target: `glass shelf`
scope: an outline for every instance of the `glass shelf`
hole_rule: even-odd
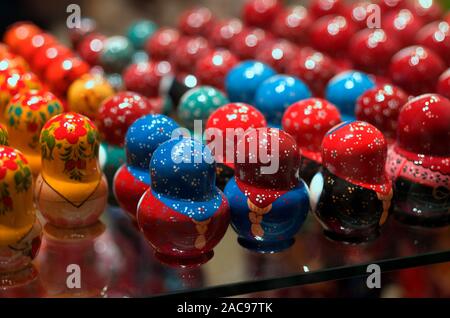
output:
[[[37,276],[33,280],[40,288],[33,287],[31,294],[36,291],[36,296],[68,297],[81,296],[116,297],[148,297],[166,295],[189,296],[232,296],[253,292],[366,275],[367,265],[373,263],[380,265],[382,272],[429,264],[450,261],[450,228],[426,229],[407,227],[390,218],[381,235],[376,241],[362,245],[347,245],[330,241],[324,236],[318,223],[311,213],[298,235],[294,245],[283,252],[275,254],[258,254],[242,248],[237,242],[235,233],[230,227],[225,237],[215,249],[215,255],[208,263],[193,269],[172,268],[158,262],[154,256],[151,248],[129,218],[118,207],[109,207],[102,219],[102,223],[91,228],[78,231],[62,231],[45,225],[42,249],[35,263]],[[68,269],[71,264],[79,265],[81,288],[67,288],[72,272]]]

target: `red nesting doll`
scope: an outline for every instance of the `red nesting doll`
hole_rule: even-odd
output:
[[[336,106],[326,100],[319,98],[311,98],[291,104],[282,117],[282,125],[283,129],[295,138],[301,155],[301,161],[300,176],[309,184],[312,178],[318,171],[322,163],[321,148],[322,140],[327,131],[336,125],[341,122],[340,113]]]
[[[324,230],[324,234],[331,239],[348,243],[358,243],[370,241],[378,237],[380,233],[380,227],[387,219],[390,210],[392,194],[392,186],[385,170],[387,151],[387,144],[382,133],[375,127],[365,122],[357,121],[353,122],[344,122],[328,131],[322,142],[322,156],[323,172],[316,174],[313,179],[310,186],[312,206],[313,210]]]
[[[397,140],[389,152],[387,171],[393,180],[395,189],[394,204],[394,210],[396,218],[405,223],[424,226],[442,226],[450,223],[450,100],[438,94],[426,94],[415,98],[406,103],[401,110],[398,119]]]

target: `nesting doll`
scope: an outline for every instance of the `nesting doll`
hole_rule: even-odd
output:
[[[383,85],[380,85],[366,91],[357,99],[355,113],[357,119],[361,121],[365,121],[377,127],[384,135],[389,143],[395,140],[398,117],[401,108],[408,100],[408,95],[400,88],[394,85],[387,84]]]
[[[30,166],[24,155],[19,151],[13,148],[6,146],[0,146],[0,257],[0,274],[19,271],[30,265],[31,261],[35,258],[39,250],[41,243],[41,237],[42,229],[37,217],[33,201],[33,180]]]
[[[319,170],[322,164],[321,147],[322,140],[327,131],[336,125],[341,122],[340,113],[336,106],[323,99],[317,98],[310,98],[305,100],[294,103],[285,112],[282,119],[282,126],[285,131],[295,138],[300,152],[301,158],[300,176],[309,184],[312,178]]]
[[[270,127],[281,128],[281,120],[284,113],[288,106],[289,106],[295,102],[306,99],[311,97],[311,93],[308,87],[299,79],[295,77],[284,75],[275,75],[264,81],[258,88],[256,92],[254,106],[264,114]]]
[[[267,123],[263,114],[252,106],[244,103],[231,103],[223,106],[214,111],[209,118],[206,124],[206,141],[213,153],[217,163],[216,169],[216,184],[220,189],[224,189],[225,185],[234,174],[234,156],[237,142],[249,128],[267,127]]]
[[[168,60],[174,52],[179,42],[180,38],[180,33],[176,29],[168,28],[163,28],[159,29],[149,38],[145,44],[145,49],[149,56],[155,61]]]
[[[53,61],[46,67],[44,77],[46,82],[49,86],[52,92],[60,96],[66,96],[68,90],[70,86],[74,81],[90,71],[90,68],[88,64],[80,58],[72,56],[62,57]]]
[[[404,105],[399,114],[396,141],[389,151],[387,171],[394,183],[394,214],[396,218],[403,222],[415,225],[426,226],[443,226],[450,223],[450,101],[441,95],[435,94],[426,94],[414,98]]]
[[[123,36],[111,36],[105,40],[102,52],[100,56],[100,61],[105,70],[109,72],[121,72],[131,61],[134,50],[133,46],[129,39]]]
[[[150,114],[140,118],[133,123],[128,129],[125,140],[125,147],[127,162],[119,168],[114,178],[114,195],[121,208],[127,212],[134,220],[136,216],[137,205],[144,192],[150,187],[150,180],[149,167],[152,154],[160,144],[172,138],[174,132],[179,126],[173,119],[159,114],[154,115]]]
[[[33,36],[37,34],[42,33],[42,30],[31,22],[20,21],[11,25],[6,31],[3,38],[3,42],[14,52],[18,52],[23,45],[23,44],[28,42]]]
[[[195,65],[198,60],[202,58],[209,53],[213,49],[207,39],[201,36],[186,36],[181,38],[177,45],[177,46],[172,55],[170,60],[174,67],[177,73],[184,74],[193,74],[195,70]]]
[[[338,74],[331,79],[327,85],[325,95],[327,100],[336,105],[342,114],[344,120],[354,119],[355,113],[356,102],[359,96],[369,89],[373,88],[375,84],[371,78],[367,74],[357,71],[347,71]]]
[[[211,11],[211,10],[205,7],[195,7],[181,13],[178,22],[178,28],[184,35],[193,36],[201,35],[205,36],[209,33],[210,29],[215,23],[215,17]]]
[[[141,50],[144,48],[145,44],[150,37],[155,33],[157,29],[157,25],[153,21],[149,20],[141,20],[134,23],[128,28],[127,32],[127,36],[129,40],[136,50]]]
[[[132,64],[125,69],[123,76],[124,83],[128,91],[129,90],[138,93],[150,98],[159,96],[162,90],[163,82],[170,76],[172,76],[172,67],[170,63],[166,61],[146,61]]]
[[[5,122],[4,115],[4,111],[10,100],[13,96],[19,93],[23,93],[31,89],[41,89],[42,85],[36,75],[30,72],[23,72],[16,69],[0,71],[0,121]]]
[[[207,120],[213,111],[229,102],[226,96],[219,90],[210,86],[200,86],[187,91],[182,97],[178,109],[178,116],[181,125],[187,128],[192,132],[197,133],[204,128]],[[199,125],[195,126],[197,121]],[[196,137],[202,138],[200,135]]]
[[[15,69],[19,71],[25,72],[29,70],[29,66],[27,62],[20,56],[10,52],[9,50],[5,49],[5,51],[0,52],[0,72],[6,71],[7,70],[11,70]]]
[[[231,44],[236,37],[243,29],[243,24],[241,20],[236,18],[230,18],[232,19],[227,19],[216,21],[212,27],[208,38],[211,43],[214,47],[221,48],[225,48],[229,49],[231,46]]]
[[[36,182],[35,191],[36,205],[48,222],[58,227],[75,228],[88,226],[96,222],[106,207],[108,192],[107,182],[101,171],[98,156],[100,141],[98,131],[93,122],[86,117],[77,113],[69,112],[55,116],[46,123],[41,132],[40,141],[42,160],[42,168]]]
[[[389,74],[394,83],[400,86],[408,93],[414,95],[419,95],[434,91],[439,77],[446,69],[446,64],[439,55],[429,48],[422,46],[411,46],[402,49],[395,54],[392,58],[389,67]]]
[[[98,112],[102,102],[106,99],[114,95],[114,90],[113,88],[106,79],[99,75],[85,74],[74,82],[71,85],[68,90],[67,100],[70,111],[76,112],[85,115],[94,121],[97,116]]]
[[[206,54],[199,59],[196,63],[195,69],[194,73],[196,77],[201,85],[210,85],[222,90],[224,90],[225,78],[229,71],[237,64],[239,60],[233,53],[228,50],[224,49],[216,49]]]
[[[236,175],[227,184],[224,191],[230,206],[232,226],[238,235],[238,242],[244,247],[257,252],[266,253],[272,253],[281,251],[291,246],[294,242],[294,237],[304,222],[309,210],[309,195],[307,186],[299,176],[300,156],[295,139],[284,131],[273,128],[257,128],[248,130],[242,138],[238,141],[234,166]]]
[[[28,160],[34,176],[38,176],[41,168],[41,146],[39,142],[40,134],[42,128],[49,119],[54,116],[62,113],[63,109],[62,103],[56,96],[49,92],[44,90],[32,90],[15,95],[10,101],[5,111],[4,116],[10,138],[10,144],[24,153]]]
[[[213,156],[207,147],[195,139],[186,138],[168,140],[160,145],[153,153],[150,164],[151,186],[143,195],[138,205],[137,220],[141,230],[154,249],[159,260],[165,263],[176,266],[196,266],[209,260],[213,255],[213,249],[223,237],[227,229],[230,217],[228,204],[225,196],[215,185],[215,164]]]
[[[301,79],[301,80],[305,82],[316,97],[323,97],[324,95],[325,89],[329,80],[335,76],[339,70],[334,60],[329,56],[322,52],[317,51],[309,47],[303,47],[299,52],[286,66],[286,72]]]
[[[272,0],[268,1],[262,0],[251,0],[246,2],[242,8],[241,15],[243,20],[245,24],[249,26],[253,26],[263,28],[269,28],[271,24],[270,24],[280,12],[283,8],[281,1],[277,0]]]
[[[356,244],[373,240],[379,236],[381,227],[387,219],[391,210],[392,184],[385,171],[387,151],[387,143],[382,133],[372,125],[361,121],[350,121],[338,125],[327,132],[322,143],[322,160],[323,170],[315,175],[310,185],[312,210],[324,230],[324,234],[330,239],[343,242]]]
[[[83,37],[77,45],[76,47],[76,51],[81,58],[85,61],[91,66],[96,66],[100,64],[100,59],[101,53],[103,49],[104,43],[107,37],[101,33],[93,32]]]
[[[148,99],[137,93],[125,91],[126,92],[120,92],[104,100],[101,105],[97,115],[96,120],[102,139],[100,157],[102,168],[108,180],[109,187],[112,188],[114,175],[119,168],[125,163],[126,159],[124,144],[126,132],[132,123],[139,118],[143,116],[154,112],[152,105]],[[110,202],[115,203],[114,195],[110,192]]]
[[[225,79],[225,87],[228,97],[231,102],[242,102],[250,104],[253,104],[256,91],[260,84],[277,73],[269,66],[263,63],[256,61],[250,61],[252,60],[242,62],[233,67],[228,73]]]

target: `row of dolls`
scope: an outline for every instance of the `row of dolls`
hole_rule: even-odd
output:
[[[206,127],[220,129],[237,127],[246,128],[246,133],[238,138],[233,158],[216,156],[217,167],[210,148],[200,141],[180,135],[178,123],[163,115],[147,115],[134,122],[127,131],[125,143],[128,162],[115,174],[114,193],[119,203],[137,223],[161,260],[167,263],[187,265],[203,263],[212,256],[212,249],[221,240],[230,222],[238,234],[239,244],[260,252],[277,252],[290,246],[311,209],[324,228],[325,234],[332,239],[352,243],[366,242],[377,237],[381,227],[394,207],[399,219],[419,225],[445,225],[449,222],[448,205],[448,142],[450,115],[450,101],[441,96],[429,94],[410,100],[400,111],[397,141],[389,146],[381,132],[369,123],[359,121],[339,123],[339,117],[331,118],[338,112],[334,106],[320,99],[310,99],[298,102],[290,107],[283,120],[288,131],[289,120],[296,120],[295,111],[301,120],[317,118],[313,128],[329,126],[317,151],[298,145],[299,135],[293,130],[291,135],[283,130],[265,127],[265,117],[252,106],[241,103],[224,105],[211,115]],[[8,270],[34,257],[40,243],[40,227],[36,216],[33,197],[37,208],[51,225],[66,228],[79,228],[94,224],[106,208],[108,187],[98,159],[100,141],[97,129],[88,117],[75,113],[63,113],[53,117],[44,125],[39,138],[42,168],[34,183],[28,159],[19,151],[8,146],[8,133],[2,128],[1,167],[0,173],[1,189],[0,218],[1,222],[2,270]],[[308,169],[301,168],[303,158],[308,160],[306,167],[317,171],[309,186],[299,177]],[[216,178],[229,178],[223,193],[216,185]],[[275,162],[276,170],[263,169]],[[264,162],[257,157],[267,154],[269,159]],[[325,113],[327,120],[319,124]]]
[[[210,251],[224,233],[220,226],[225,223],[227,204],[231,213],[231,224],[238,234],[239,244],[258,252],[277,252],[290,246],[310,210],[314,213],[330,239],[351,243],[367,242],[374,239],[380,234],[380,227],[393,210],[399,220],[415,225],[434,226],[447,225],[449,221],[448,178],[448,144],[450,107],[449,100],[439,95],[427,94],[411,100],[401,109],[397,140],[389,144],[381,132],[372,125],[360,121],[340,123],[339,111],[333,105],[323,100],[314,98],[297,102],[288,109],[283,118],[284,131],[274,128],[267,128],[264,116],[256,109],[248,104],[234,103],[221,106],[210,117],[205,128],[221,131],[225,144],[225,129],[242,128],[246,133],[237,140],[233,156],[225,156],[227,148],[213,150],[218,163],[214,178],[213,165],[180,165],[169,162],[173,148],[178,155],[186,154],[185,148],[195,149],[194,144],[199,142],[187,138],[183,143],[169,138],[178,127],[174,121],[161,115],[150,115],[137,120],[127,131],[126,142],[127,163],[117,172],[114,182],[114,194],[119,204],[137,223],[157,252],[166,262],[186,260],[195,254],[208,258],[198,250],[201,246]],[[270,173],[261,172],[271,164],[251,161],[261,153],[271,153],[273,139],[278,147],[269,160],[277,159],[279,169]],[[184,225],[176,226],[177,218],[194,221],[189,232]],[[211,156],[207,147],[202,147],[203,156]],[[225,196],[221,195],[215,184],[224,189]],[[309,188],[300,177],[311,180]],[[190,240],[190,253],[183,249]],[[175,236],[179,236],[179,244],[173,244]],[[255,141],[257,152],[249,146]],[[300,129],[297,123],[307,123]],[[173,231],[166,231],[166,227],[173,227]],[[243,157],[242,163],[235,160]]]

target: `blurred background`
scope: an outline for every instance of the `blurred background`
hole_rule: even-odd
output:
[[[65,35],[65,22],[68,15],[65,10],[69,4],[80,4],[82,16],[95,18],[100,28],[106,35],[123,34],[128,26],[134,21],[143,18],[150,18],[160,25],[175,26],[178,15],[184,10],[195,5],[208,7],[219,17],[239,16],[241,8],[245,0],[97,0],[93,1],[85,0],[81,1],[69,0],[47,0],[43,1],[25,0],[17,0],[13,1],[1,1],[0,6],[0,21],[1,33],[10,24],[18,20],[31,20],[41,26],[59,34]],[[285,0],[285,4],[307,4],[310,0]],[[450,8],[450,0],[439,0],[445,8]],[[349,2],[356,2],[356,0],[349,0]]]
[[[82,1],[66,0],[48,0],[39,2],[31,0],[20,0],[16,1],[1,2],[0,7],[2,33],[9,24],[19,20],[31,20],[41,26],[59,33],[64,33],[65,23],[67,16],[66,9],[69,4],[79,4],[82,11],[82,16],[95,18],[101,30],[110,35],[124,33],[127,27],[135,20],[143,18],[150,18],[160,25],[165,25],[172,26],[176,24],[176,20],[178,16],[183,10],[196,5],[203,5],[209,7],[217,16],[221,17],[238,16],[241,8],[245,0],[102,0],[90,1],[86,0]],[[303,3],[306,1],[292,1],[290,2]]]

